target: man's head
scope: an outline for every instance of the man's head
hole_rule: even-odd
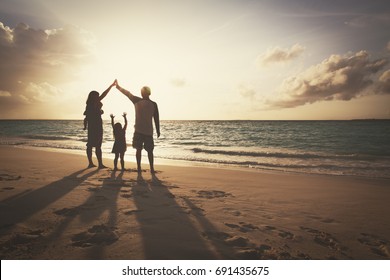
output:
[[[141,93],[141,94],[144,99],[148,99],[151,93],[151,91],[149,87],[145,86],[143,88],[142,86]]]

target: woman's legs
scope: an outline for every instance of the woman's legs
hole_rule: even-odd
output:
[[[87,150],[86,150],[88,161],[89,163],[88,168],[95,167],[94,163],[93,165],[92,156],[92,147],[88,146],[87,145]]]
[[[99,168],[105,168],[107,167],[103,165],[102,158],[102,152],[101,147],[96,147],[95,150],[96,156],[98,160],[99,166]]]

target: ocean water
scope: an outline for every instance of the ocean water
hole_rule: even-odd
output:
[[[306,173],[386,178],[390,178],[390,120],[356,120],[352,121],[161,121],[161,137],[156,141],[155,156],[157,165],[160,159],[174,160],[180,162],[203,164],[222,167],[236,167]],[[62,149],[84,153],[88,133],[82,129],[83,125],[82,120],[1,120],[0,125],[0,145],[5,145]],[[107,119],[104,123],[104,133],[103,150],[104,156],[112,157],[111,151],[114,140],[110,123]],[[134,161],[134,153],[131,147],[132,132],[131,119],[127,134],[128,150],[124,159]]]

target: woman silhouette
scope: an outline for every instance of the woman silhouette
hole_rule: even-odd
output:
[[[96,91],[91,91],[88,96],[86,103],[86,109],[84,113],[85,116],[84,121],[84,130],[88,128],[88,134],[87,147],[86,151],[89,164],[87,168],[95,167],[95,166],[92,160],[92,148],[95,147],[95,151],[98,162],[98,168],[107,168],[103,165],[102,158],[102,153],[101,148],[103,137],[103,127],[101,115],[104,113],[102,109],[103,104],[101,101],[108,93],[112,87],[116,85],[116,79],[101,95]]]

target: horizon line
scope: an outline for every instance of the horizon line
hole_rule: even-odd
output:
[[[349,119],[160,119],[160,121],[377,121],[390,120],[390,118],[353,118]],[[45,118],[27,118],[23,119],[23,118],[18,119],[14,118],[0,118],[0,121],[81,121],[84,119],[69,119],[63,118],[65,119]],[[103,121],[106,120],[110,120],[108,119],[103,119]]]

